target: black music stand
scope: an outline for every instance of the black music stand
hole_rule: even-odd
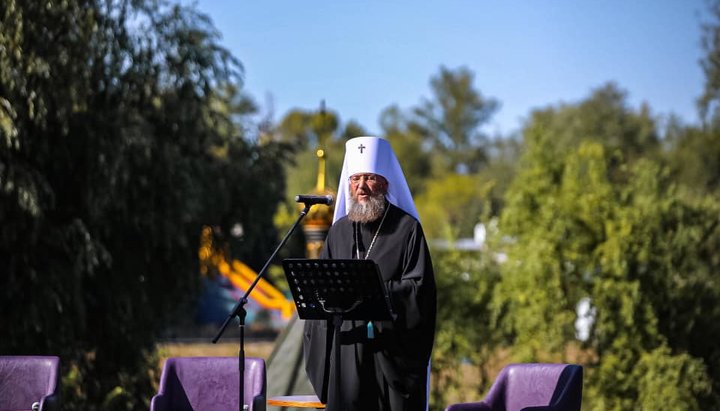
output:
[[[304,320],[332,320],[333,328],[333,346],[335,353],[335,397],[338,411],[342,403],[342,394],[340,388],[340,337],[342,320],[382,321],[392,320],[394,316],[386,287],[376,263],[371,260],[333,259],[284,259],[283,264],[286,277],[300,318]]]

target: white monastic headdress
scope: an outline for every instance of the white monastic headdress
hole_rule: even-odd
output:
[[[338,188],[333,223],[346,215],[350,206],[349,177],[359,173],[372,173],[381,175],[389,182],[387,197],[388,201],[405,211],[419,221],[419,217],[409,188],[400,164],[389,142],[383,138],[366,136],[349,139],[346,143],[346,151]]]

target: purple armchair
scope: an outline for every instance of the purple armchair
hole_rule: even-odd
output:
[[[444,411],[579,411],[581,407],[583,375],[583,369],[579,365],[527,363],[523,364],[510,364],[502,370],[491,387],[484,400],[480,402],[452,404]]]
[[[238,357],[173,357],[166,360],[161,377],[158,393],[151,399],[150,411],[182,411],[239,410],[238,398],[239,390]],[[260,358],[245,358],[244,395],[244,404],[249,406],[248,411],[266,411],[266,378],[265,361]]]
[[[59,393],[58,388],[60,359],[56,356],[0,356],[0,410],[31,410],[50,411],[59,409]]]

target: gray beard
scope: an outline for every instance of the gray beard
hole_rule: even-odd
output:
[[[350,197],[350,208],[348,213],[348,217],[351,221],[365,224],[366,223],[372,222],[378,219],[383,215],[386,206],[385,201],[385,195],[381,193],[374,196],[369,197],[364,204],[358,203],[355,198]]]

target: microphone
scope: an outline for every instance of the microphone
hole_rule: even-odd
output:
[[[304,203],[307,207],[316,204],[321,204],[329,206],[333,204],[334,199],[332,195],[319,196],[317,195],[296,195],[295,201],[299,203]]]

